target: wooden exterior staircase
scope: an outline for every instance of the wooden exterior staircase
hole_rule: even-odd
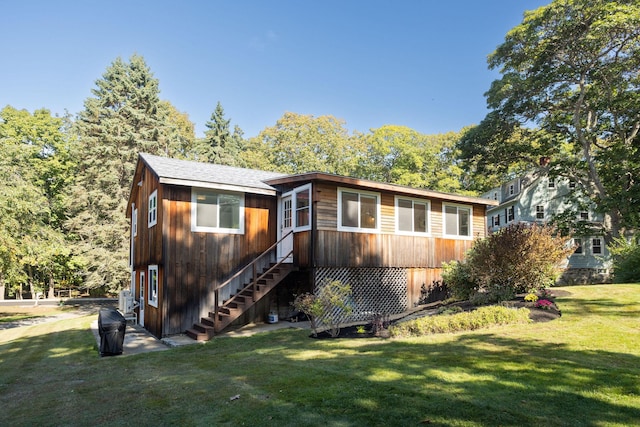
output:
[[[186,330],[186,335],[198,341],[206,341],[221,332],[279,284],[290,272],[296,269],[293,264],[281,261],[270,264],[259,271],[260,262],[275,251],[278,245],[287,235],[268,249],[246,266],[213,290],[215,294],[215,301],[213,309],[207,316],[202,318],[190,328]],[[253,272],[251,280],[229,298],[220,303],[220,291],[234,283],[239,283],[237,279],[246,275],[249,271]],[[283,261],[292,256],[292,251],[283,257]]]

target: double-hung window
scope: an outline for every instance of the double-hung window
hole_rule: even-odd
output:
[[[582,239],[580,238],[574,238],[573,241],[575,248],[574,255],[582,255],[583,253]]]
[[[338,223],[338,229],[344,231],[377,232],[380,228],[380,195],[377,193],[364,192],[348,189],[338,189],[338,210],[339,214]]]
[[[537,205],[536,208],[536,219],[544,219],[545,217],[545,213],[544,206],[540,205]]]
[[[602,254],[602,240],[599,238],[593,238],[592,241],[592,252],[594,255],[598,255]]]
[[[157,190],[154,190],[149,197],[148,202],[148,226],[149,228],[157,224]]]
[[[242,194],[225,192],[207,189],[198,189],[194,188],[192,191],[192,231],[201,232],[215,232],[233,234],[244,234],[244,198]]]
[[[429,217],[430,205],[428,201],[406,198],[396,197],[396,230],[400,233],[417,233],[424,234],[429,233]]]
[[[466,206],[443,204],[444,222],[444,234],[449,237],[472,238],[472,212],[471,207]]]
[[[158,265],[150,265],[148,268],[149,287],[148,298],[148,304],[154,307],[158,307]]]

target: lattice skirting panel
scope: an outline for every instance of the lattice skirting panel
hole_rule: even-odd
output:
[[[350,284],[353,296],[349,302],[353,310],[351,315],[343,317],[343,322],[371,321],[373,314],[394,314],[406,311],[408,307],[407,272],[404,268],[332,268],[317,268],[314,272],[314,293],[328,281],[339,280],[344,284]]]

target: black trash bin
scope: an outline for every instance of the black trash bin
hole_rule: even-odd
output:
[[[100,338],[100,356],[110,356],[122,354],[126,325],[126,319],[115,309],[99,309],[98,327]]]

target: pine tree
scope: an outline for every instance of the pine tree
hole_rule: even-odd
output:
[[[212,114],[210,120],[206,122],[207,131],[205,133],[205,139],[202,143],[201,148],[201,156],[200,160],[212,163],[235,166],[239,166],[238,155],[242,139],[242,132],[238,126],[235,126],[233,134],[230,129],[230,119],[225,119],[224,114],[224,110],[220,102],[218,102],[215,110]]]
[[[84,110],[79,113],[75,128],[78,136],[78,150],[76,156],[78,163],[76,183],[72,190],[72,205],[68,207],[72,217],[66,222],[70,230],[76,236],[79,251],[83,254],[86,265],[85,285],[88,289],[104,286],[111,292],[126,286],[129,280],[128,261],[128,246],[129,226],[125,215],[130,187],[139,151],[166,156],[164,138],[172,132],[166,126],[167,108],[162,108],[159,96],[159,82],[154,77],[141,56],[133,55],[127,63],[118,57],[96,83],[97,88],[91,90],[94,96],[85,101]]]

